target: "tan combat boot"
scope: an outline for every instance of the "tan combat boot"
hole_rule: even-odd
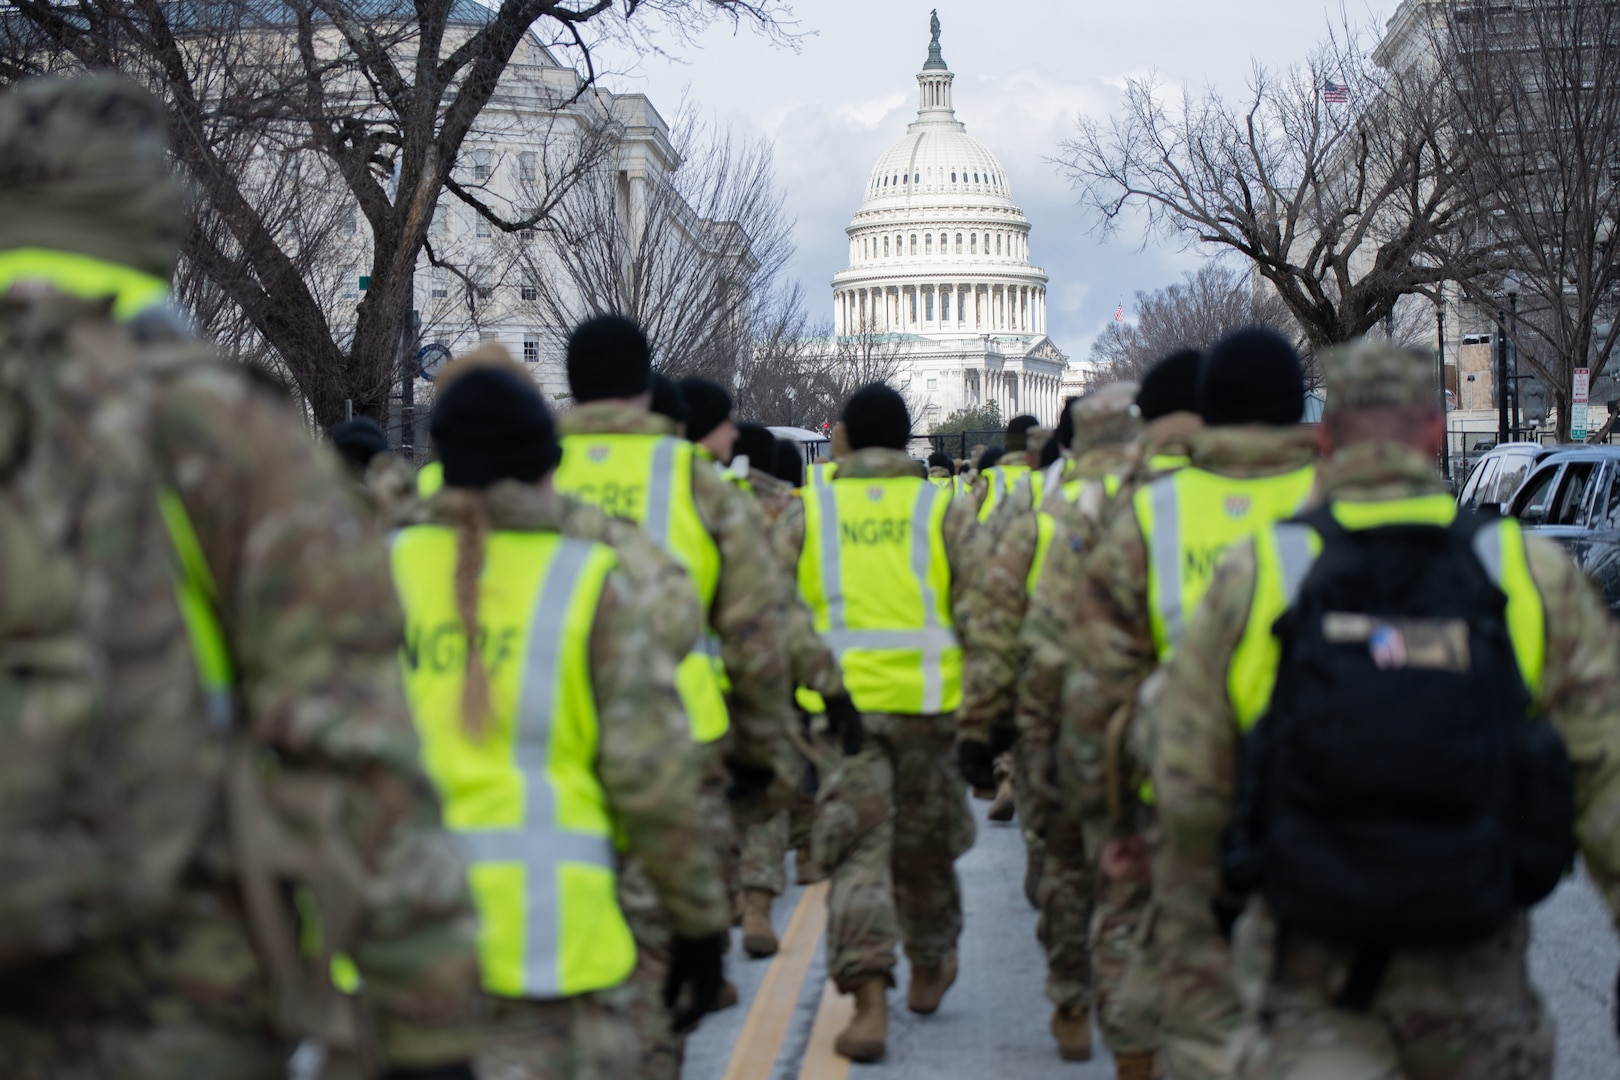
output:
[[[1155,1056],[1153,1051],[1131,1052],[1116,1053],[1114,1056],[1117,1080],[1157,1080]]]
[[[826,879],[827,875],[825,870],[814,858],[808,846],[797,850],[795,859],[796,871],[796,883],[802,885],[812,884]]]
[[[1054,1010],[1050,1024],[1052,1033],[1057,1041],[1061,1060],[1082,1062],[1092,1059],[1092,1027],[1089,1009],[1083,1006],[1072,1008],[1060,1006]]]
[[[874,1062],[884,1057],[886,1046],[887,1016],[886,999],[887,981],[883,975],[873,975],[863,979],[852,987],[856,1011],[850,1023],[835,1039],[835,1052],[856,1062]]]
[[[954,956],[937,965],[921,965],[913,964],[908,992],[908,1008],[918,1015],[928,1015],[936,1012],[945,994],[954,982],[958,972],[958,961]]]
[[[1015,803],[1011,776],[1004,776],[999,780],[994,799],[987,812],[988,819],[997,822],[1007,822],[1012,820],[1015,814]]]
[[[774,955],[778,951],[779,943],[771,922],[771,909],[774,895],[764,889],[749,889],[744,892],[742,930],[742,943],[744,951],[752,958],[761,958]]]

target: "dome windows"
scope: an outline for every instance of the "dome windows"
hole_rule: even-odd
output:
[[[970,254],[974,255],[978,255],[978,234],[973,232],[970,236]]]
[[[933,255],[934,240],[933,233],[925,234],[924,254],[929,256]]]
[[[889,257],[890,253],[890,243],[889,239],[886,235],[883,242],[884,252],[884,257]]]
[[[955,254],[959,255],[963,255],[963,234],[959,232],[955,236]]]
[[[910,255],[914,257],[918,255],[918,239],[917,234],[910,234]]]
[[[952,170],[951,174],[951,182],[953,183],[957,182],[957,174],[955,170]]]

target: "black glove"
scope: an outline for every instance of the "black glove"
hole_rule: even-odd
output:
[[[703,1016],[714,1010],[724,982],[723,959],[728,943],[728,935],[722,933],[700,938],[674,937],[670,967],[663,989],[665,1006],[673,1012],[673,1028],[676,1033],[683,1033],[696,1026]],[[678,1011],[674,1011],[684,989],[689,991],[686,1004]]]
[[[1008,724],[997,724],[991,728],[989,746],[992,761],[1013,748],[1017,743],[1022,733],[1018,727]]]
[[[777,776],[772,768],[753,765],[729,755],[724,760],[731,777],[726,792],[727,800],[734,802],[744,802],[761,797],[769,790]]]
[[[995,757],[988,743],[976,741],[961,741],[957,747],[958,767],[961,774],[970,785],[976,788],[995,788],[997,783],[994,773],[994,764]]]
[[[476,1074],[467,1062],[423,1068],[398,1068],[383,1074],[382,1080],[476,1080]]]
[[[864,724],[860,713],[848,695],[838,697],[829,697],[824,700],[830,731],[840,736],[843,753],[847,756],[859,754],[864,744]]]

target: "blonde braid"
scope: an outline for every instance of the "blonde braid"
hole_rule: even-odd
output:
[[[454,581],[456,607],[464,627],[467,644],[465,675],[462,696],[462,723],[465,734],[473,740],[481,740],[486,733],[491,714],[490,684],[479,646],[479,583],[484,567],[489,525],[488,509],[483,490],[446,487],[442,495],[456,532],[457,554]]]

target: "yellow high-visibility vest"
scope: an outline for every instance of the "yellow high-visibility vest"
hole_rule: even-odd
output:
[[[113,301],[112,314],[117,321],[128,321],[169,299],[169,284],[164,280],[126,266],[79,253],[40,248],[15,248],[0,252],[0,294],[17,282],[36,281],[48,284],[60,291],[89,300],[109,298]]]
[[[658,434],[571,434],[563,438],[563,458],[552,476],[556,489],[599,507],[608,515],[629,519],[640,525],[663,550],[680,562],[691,576],[702,609],[702,630],[696,649],[684,658],[677,671],[677,687],[690,720],[694,739],[702,744],[716,741],[726,734],[730,725],[722,690],[723,671],[719,641],[710,628],[710,611],[717,591],[721,564],[718,546],[704,526],[691,495],[694,443]]]
[[[444,475],[442,462],[436,460],[427,463],[419,468],[416,479],[418,497],[424,500],[430,498],[444,487]]]
[[[987,491],[985,499],[980,508],[978,518],[980,522],[987,520],[997,504],[1008,496],[1019,479],[1031,471],[1027,465],[1017,464],[1015,465],[996,465],[982,474],[987,482]]]
[[[595,771],[600,730],[587,652],[599,600],[616,560],[610,548],[549,533],[496,531],[489,535],[479,587],[480,646],[490,683],[492,715],[481,738],[468,737],[461,711],[468,637],[455,601],[456,533],[442,526],[413,526],[398,534],[392,549],[393,574],[406,619],[406,640],[401,654],[407,695],[422,745],[423,764],[441,796],[445,826],[463,843],[469,859],[469,881],[479,915],[478,948],[484,988],[494,996],[551,999],[617,986],[628,977],[635,964],[635,944],[616,898],[615,822]]]
[[[1314,466],[1310,466],[1271,476],[1237,478],[1189,467],[1153,481],[1135,492],[1134,506],[1148,555],[1147,594],[1154,642],[1161,662],[1167,659],[1179,642],[1186,623],[1201,600],[1225,551],[1234,543],[1296,513],[1311,492],[1315,476]]]
[[[159,494],[159,507],[179,565],[176,583],[176,596],[187,631],[204,697],[208,724],[217,730],[227,730],[234,719],[234,695],[236,679],[234,663],[218,609],[218,589],[182,500],[173,488],[165,488]]]
[[[805,487],[813,488],[831,482],[837,471],[838,466],[836,461],[812,463],[808,468],[808,479]]]
[[[1032,598],[1043,569],[1055,530],[1055,520],[1051,514],[1037,508],[1037,539],[1029,573],[1026,580],[1026,591]],[[1072,504],[1078,503],[1087,485],[1100,483],[1106,496],[1111,499],[1118,493],[1122,483],[1121,477],[1113,474],[1107,474],[1100,479],[1076,479],[1064,483],[1059,491],[1064,500]]]
[[[943,522],[951,499],[921,478],[841,478],[805,494],[805,541],[798,568],[799,587],[815,618],[815,627],[839,660],[845,686],[859,710],[922,715],[950,712],[959,705],[962,693],[963,656],[950,609],[951,573],[944,545]]]
[[[1240,727],[1247,732],[1269,708],[1281,659],[1281,646],[1271,627],[1293,603],[1322,548],[1320,536],[1306,524],[1284,521],[1255,534],[1256,582],[1248,620],[1228,670],[1227,685],[1229,699]],[[1541,696],[1546,640],[1544,605],[1529,571],[1523,536],[1516,520],[1505,519],[1488,524],[1474,537],[1474,550],[1491,579],[1507,596],[1505,620],[1520,672],[1534,702]],[[1457,505],[1448,494],[1373,502],[1332,502],[1330,511],[1341,526],[1350,531],[1404,523],[1448,525],[1457,517]]]

